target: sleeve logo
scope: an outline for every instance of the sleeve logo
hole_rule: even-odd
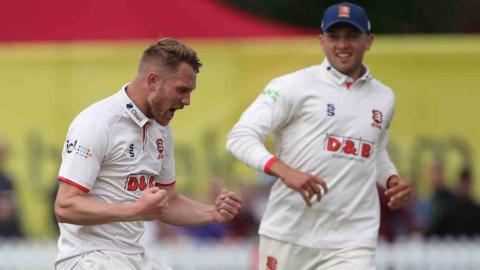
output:
[[[266,89],[261,93],[269,96],[275,101],[277,101],[280,96],[279,92],[271,89],[266,88],[268,89]]]
[[[69,154],[75,152],[75,154],[80,156],[86,159],[91,157],[93,156],[93,152],[90,149],[79,144],[77,144],[78,142],[77,140],[73,141],[68,140],[66,141],[65,150],[67,154]]]
[[[72,142],[69,140],[67,140],[66,143],[65,147],[65,151],[69,154],[73,152],[75,149],[77,142],[77,140],[76,140]]]

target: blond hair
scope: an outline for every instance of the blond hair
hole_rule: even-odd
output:
[[[169,68],[174,72],[182,62],[186,63],[197,73],[199,73],[199,70],[202,65],[195,51],[181,42],[172,38],[163,38],[158,41],[147,48],[144,52],[140,62],[140,67],[145,63],[152,61],[160,60],[163,65]]]

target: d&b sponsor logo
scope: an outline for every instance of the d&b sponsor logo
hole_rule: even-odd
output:
[[[344,154],[348,156],[352,156],[366,158],[370,157],[373,150],[374,141],[372,142],[359,138],[340,136],[333,135],[327,134],[324,146],[324,149],[330,152],[336,153],[340,153]]]
[[[155,175],[143,174],[132,174],[127,177],[125,182],[124,189],[128,191],[142,191],[146,189],[146,188],[150,188],[154,186],[159,186],[159,184],[155,182],[156,178]]]

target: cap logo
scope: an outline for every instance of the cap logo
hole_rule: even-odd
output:
[[[351,12],[350,6],[340,5],[339,4],[338,11],[338,17],[341,17],[350,18],[350,10]]]

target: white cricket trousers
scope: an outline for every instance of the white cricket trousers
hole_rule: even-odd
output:
[[[311,248],[281,241],[261,235],[259,249],[259,266],[258,270],[375,270],[374,262],[375,248],[362,247],[335,249],[323,249]]]
[[[56,270],[134,270],[173,270],[165,264],[156,260],[155,260],[144,253],[143,254],[127,255],[117,251],[97,250],[71,258],[67,260],[60,262],[56,265]]]

